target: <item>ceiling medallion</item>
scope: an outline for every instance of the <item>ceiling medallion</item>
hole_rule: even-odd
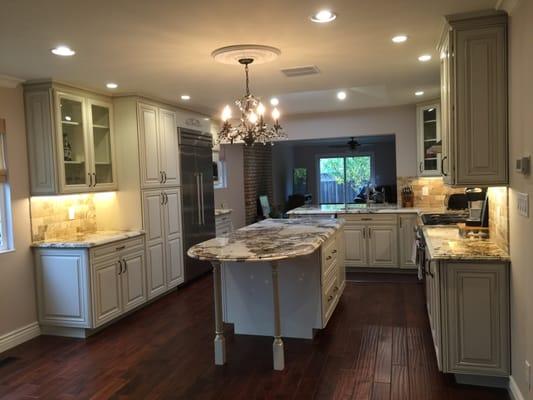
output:
[[[221,117],[223,122],[222,128],[218,134],[218,143],[227,144],[232,144],[238,142],[244,142],[248,147],[255,143],[270,144],[277,139],[287,138],[279,122],[280,112],[275,106],[270,114],[274,124],[270,125],[265,122],[266,108],[257,96],[256,97],[250,93],[249,84],[249,65],[255,61],[266,62],[274,58],[280,53],[278,49],[267,47],[269,46],[255,46],[251,49],[248,47],[229,46],[231,47],[217,50],[211,54],[216,59],[222,55],[225,49],[230,49],[231,55],[218,60],[221,62],[233,64],[231,60],[235,60],[235,55],[239,55],[244,56],[235,61],[244,66],[245,72],[245,95],[234,102],[240,111],[240,118],[235,118],[235,124],[231,124],[232,114],[232,108],[227,104],[223,109]]]

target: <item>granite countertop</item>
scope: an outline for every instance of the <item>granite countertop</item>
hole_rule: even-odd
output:
[[[210,261],[272,261],[298,257],[311,254],[339,229],[343,226],[344,221],[340,219],[306,218],[298,218],[294,219],[267,219],[237,230],[227,235],[209,240],[196,245],[190,248],[187,253],[190,257]]]
[[[232,213],[232,209],[229,209],[215,208],[215,216],[225,215],[228,214]]]
[[[38,248],[90,248],[142,235],[144,235],[144,231],[138,230],[132,230],[130,231],[99,231],[92,233],[82,234],[72,238],[67,238],[49,239],[33,242],[31,246]]]
[[[423,232],[429,254],[431,260],[480,260],[507,261],[511,260],[509,254],[495,243],[489,239],[481,239],[465,238],[461,237],[457,226],[423,226]]]
[[[408,208],[399,206],[396,204],[375,204],[371,205],[361,204],[357,204],[343,205],[340,204],[336,205],[309,205],[296,208],[287,212],[288,215],[310,215],[325,214],[355,214],[378,213],[421,213],[421,208]]]

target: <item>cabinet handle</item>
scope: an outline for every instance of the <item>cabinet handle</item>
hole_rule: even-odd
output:
[[[119,251],[125,249],[126,246],[125,245],[121,245],[121,246],[116,247],[116,251]]]
[[[164,196],[162,192],[160,194],[161,202],[160,200],[160,205],[164,205]]]
[[[89,181],[89,187],[93,186],[92,185],[92,177],[91,173],[88,173]]]
[[[127,272],[127,262],[126,260],[122,260],[122,261],[124,265],[124,272]]]
[[[327,255],[326,260],[331,260],[332,258],[332,256],[328,256]]]
[[[335,248],[332,252],[332,254],[336,254],[337,252],[337,251]]]
[[[168,204],[168,196],[165,192],[165,204]]]
[[[159,183],[163,183],[163,172],[161,171],[159,171],[160,177]]]
[[[441,174],[444,176],[448,176],[448,174],[444,172],[444,162],[448,157],[449,156],[445,156],[441,158]]]
[[[121,260],[118,260],[119,268],[118,276],[119,275],[123,274],[122,273],[122,264]]]
[[[334,291],[335,292],[337,292],[339,290],[338,286],[335,286]]]
[[[366,239],[366,228],[363,228],[362,232],[363,234],[363,239]]]
[[[332,295],[328,296],[328,300],[327,298],[328,303],[332,301],[334,297],[335,296]]]
[[[402,220],[400,216],[399,223],[399,227],[402,228]]]
[[[166,171],[163,171],[163,183],[166,183],[167,181],[167,175]]]
[[[422,173],[423,171],[423,164],[422,160],[419,164],[419,172]]]
[[[368,230],[368,234],[369,238],[372,238],[371,232],[372,232],[371,228],[369,226]]]
[[[367,218],[369,217],[365,218],[361,218],[362,221],[372,221],[372,218]]]
[[[94,188],[97,184],[96,173],[92,173],[93,177],[93,186]]]

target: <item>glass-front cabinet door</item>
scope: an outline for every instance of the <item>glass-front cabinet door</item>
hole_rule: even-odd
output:
[[[418,106],[417,111],[418,161],[418,172],[419,176],[441,176],[441,153],[440,116],[440,104],[430,104],[428,105]]]
[[[109,189],[115,189],[115,173],[113,141],[112,122],[112,108],[111,104],[90,99],[88,99],[88,105],[90,142],[92,158],[91,185],[98,190]]]
[[[74,192],[87,191],[89,185],[90,177],[89,157],[88,156],[85,111],[85,98],[65,93],[57,93],[56,99],[58,104],[57,117],[58,132],[59,138],[58,148],[60,171],[59,176],[62,192]]]

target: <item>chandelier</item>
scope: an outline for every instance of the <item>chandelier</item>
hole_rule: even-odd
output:
[[[279,122],[280,112],[277,108],[272,109],[271,116],[273,121],[272,125],[266,124],[265,119],[266,109],[259,99],[250,93],[249,84],[249,65],[255,60],[252,58],[242,58],[237,61],[244,66],[246,79],[245,84],[246,95],[234,102],[240,111],[240,118],[236,124],[232,125],[230,121],[232,118],[232,110],[230,106],[226,105],[223,110],[221,116],[223,123],[222,127],[219,133],[217,142],[222,144],[227,143],[231,144],[243,141],[245,145],[250,146],[257,142],[262,144],[271,143],[276,139],[287,138]]]

